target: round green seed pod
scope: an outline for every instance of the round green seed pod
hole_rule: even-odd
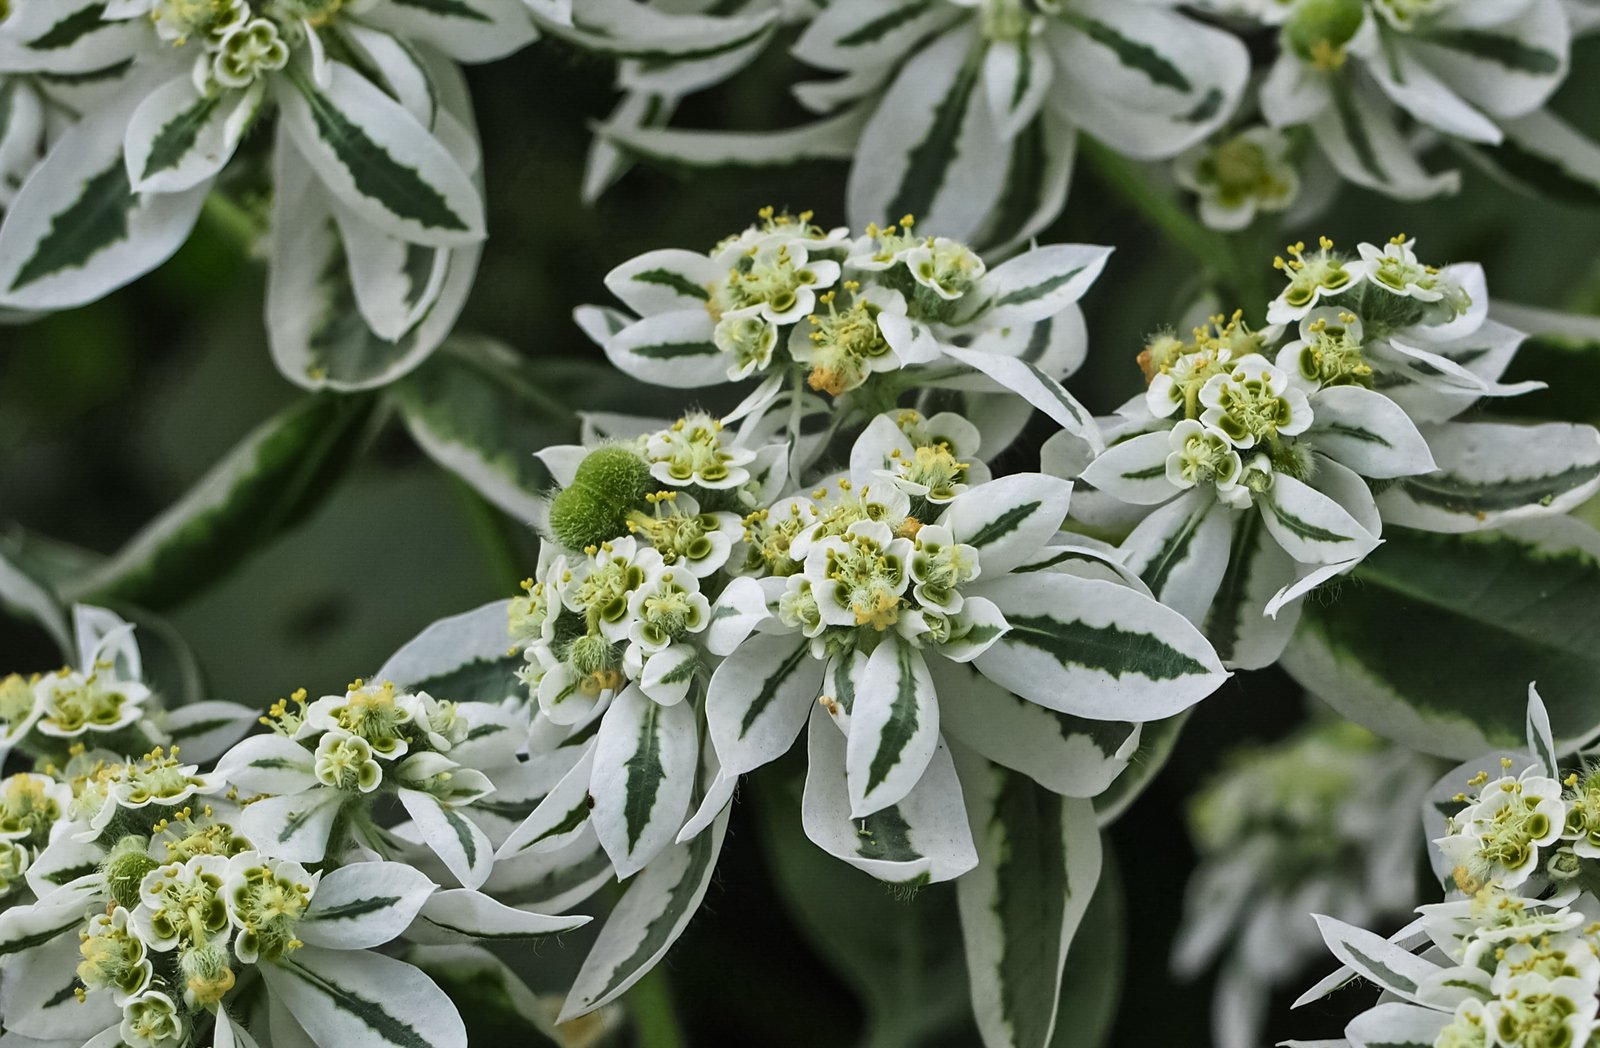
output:
[[[1364,12],[1363,0],[1300,0],[1284,28],[1284,38],[1289,47],[1303,59],[1310,61],[1327,60],[1339,52],[1355,35],[1362,23]]]
[[[613,445],[599,448],[589,454],[578,467],[574,479],[573,487],[584,487],[603,500],[632,506],[642,504],[646,494],[654,490],[657,485],[650,473],[648,464],[636,453],[625,447]]]
[[[115,900],[124,907],[131,910],[139,905],[139,889],[144,876],[159,865],[144,852],[142,840],[135,837],[118,843],[106,861],[104,869],[108,891]]]
[[[550,505],[549,524],[555,538],[568,549],[581,550],[626,535],[629,514],[645,506],[645,498],[656,486],[646,463],[633,451],[621,446],[606,446],[591,452],[578,467],[572,484],[554,497]]]

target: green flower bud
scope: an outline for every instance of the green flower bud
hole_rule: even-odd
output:
[[[1336,68],[1342,65],[1345,47],[1360,28],[1364,15],[1363,0],[1300,0],[1284,28],[1284,42],[1301,58],[1322,68]]]
[[[645,505],[645,497],[656,486],[646,463],[634,451],[618,446],[607,446],[591,452],[577,469],[572,485],[558,493],[550,503],[550,528],[559,542],[568,549],[581,550],[628,534],[628,516]]]
[[[109,893],[121,905],[130,910],[138,906],[140,885],[146,875],[159,865],[145,853],[146,844],[143,838],[133,835],[120,838],[105,862],[103,868]]]

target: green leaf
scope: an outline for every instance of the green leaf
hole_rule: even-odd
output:
[[[1282,660],[1289,672],[1345,715],[1418,751],[1465,759],[1495,748],[1519,749],[1525,742],[1524,700],[1529,682],[1535,682],[1548,710],[1558,751],[1600,729],[1593,697],[1600,692],[1600,623],[1593,611],[1600,603],[1600,533],[1569,517],[1516,523],[1499,532],[1444,535],[1395,528],[1346,584],[1334,584],[1324,601],[1308,600],[1299,632]]]
[[[216,581],[252,551],[293,526],[316,506],[360,450],[373,403],[369,398],[322,396],[303,399],[258,427],[237,445],[179,500],[135,535],[119,552],[91,571],[60,586],[63,598],[74,601],[124,600],[154,609],[168,608]]]
[[[1124,890],[1114,851],[1105,851],[1100,880],[1069,951],[1062,983],[1057,1025],[1049,1048],[1101,1048],[1109,1042],[1123,984],[1127,942]]]
[[[450,997],[466,1024],[469,1044],[479,1045],[559,1043],[551,1020],[534,994],[512,970],[486,949],[475,945],[417,947],[407,953],[406,959],[425,973]]]
[[[450,340],[421,367],[391,389],[413,438],[436,462],[455,473],[496,506],[522,520],[532,520],[542,512],[543,494],[551,479],[533,455],[549,445],[577,440],[577,418],[543,369],[489,339],[455,337]]]
[[[130,185],[125,165],[120,153],[110,165],[84,181],[82,192],[75,202],[54,216],[48,232],[37,243],[32,254],[20,267],[7,290],[13,292],[64,270],[85,266],[95,255],[128,237],[130,214],[139,202]]]
[[[1067,951],[1099,879],[1102,847],[1092,805],[1088,801],[1063,798],[1040,787],[1026,777],[978,759],[962,766],[970,821],[978,828],[979,865],[958,881],[958,896],[975,1013],[988,1048],[1048,1048],[1056,1025],[1056,1012]]]

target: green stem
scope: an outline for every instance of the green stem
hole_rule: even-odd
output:
[[[1203,225],[1172,195],[1153,183],[1139,165],[1091,139],[1082,138],[1078,147],[1101,181],[1139,210],[1146,220],[1172,244],[1188,253],[1232,295],[1245,304],[1258,300],[1252,296],[1262,283],[1240,259],[1234,244],[1227,238]]]
[[[684,1048],[686,1041],[666,977],[660,967],[651,970],[630,991],[628,997],[636,1029],[638,1048]]]
[[[246,208],[220,192],[213,192],[207,197],[203,206],[203,214],[209,227],[234,244],[247,256],[254,256],[265,231],[257,217]]]
[[[528,574],[528,566],[516,547],[507,531],[507,522],[503,515],[481,495],[464,481],[457,479],[456,486],[468,519],[468,523],[498,588],[507,590]]]

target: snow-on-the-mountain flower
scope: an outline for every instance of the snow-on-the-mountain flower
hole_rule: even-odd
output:
[[[102,85],[101,99],[55,139],[14,200],[0,229],[0,307],[33,312],[67,308],[93,301],[162,263],[187,239],[210,193],[244,139],[269,111],[277,112],[272,178],[275,190],[267,316],[274,355],[288,379],[308,387],[361,388],[390,380],[421,362],[450,329],[472,282],[484,230],[478,138],[458,63],[506,56],[534,38],[532,19],[517,0],[481,0],[426,8],[384,0],[362,2],[114,0],[108,3],[21,5],[0,24],[0,73],[50,82],[80,80]]]
[[[1109,448],[1091,459],[1069,433],[1051,438],[1044,455],[1051,471],[1080,478],[1097,490],[1076,504],[1081,520],[1107,527],[1132,528],[1121,548],[1158,597],[1204,627],[1228,663],[1250,669],[1276,660],[1293,632],[1301,600],[1312,588],[1355,567],[1377,547],[1388,524],[1445,532],[1478,530],[1525,517],[1563,513],[1600,488],[1600,435],[1591,427],[1557,423],[1532,425],[1450,420],[1482,397],[1524,393],[1540,384],[1499,382],[1523,334],[1489,319],[1486,284],[1478,266],[1433,267],[1417,260],[1411,240],[1398,236],[1382,247],[1363,243],[1356,258],[1337,252],[1326,238],[1312,252],[1297,244],[1277,262],[1288,283],[1266,311],[1271,327],[1252,331],[1239,315],[1196,329],[1190,341],[1161,335],[1138,357],[1148,388],[1101,425]]]
[[[129,825],[88,872],[40,894],[36,902],[0,914],[0,949],[7,986],[3,1022],[15,1035],[111,1048],[198,1048],[215,1043],[314,1043],[320,1046],[425,1044],[465,1048],[465,1027],[448,997],[416,967],[372,951],[406,932],[438,887],[422,873],[403,863],[366,860],[315,874],[294,861],[266,858],[224,820],[184,807],[168,819]]]
[[[792,49],[796,57],[835,78],[795,85],[795,95],[822,119],[794,130],[747,132],[682,131],[652,126],[670,114],[612,124],[601,131],[627,153],[696,165],[786,163],[800,158],[849,157],[848,212],[853,225],[914,213],[951,237],[991,246],[1021,244],[1051,223],[1064,204],[1080,129],[1117,152],[1143,159],[1170,158],[1212,133],[1231,117],[1245,89],[1250,56],[1236,36],[1181,13],[1170,0],[860,0],[826,5],[807,25]],[[734,25],[721,31],[739,39]]]
[[[787,752],[809,719],[811,767],[805,801],[806,832],[827,851],[887,879],[946,878],[961,874],[974,860],[946,737],[1069,795],[1093,795],[1106,787],[1128,755],[1106,753],[1100,762],[1072,758],[1037,738],[1050,725],[1063,746],[1095,729],[1087,721],[1136,722],[1172,716],[1208,695],[1225,677],[1215,656],[1194,627],[1101,563],[1099,551],[1057,535],[1068,510],[1071,484],[1042,474],[1021,473],[963,487],[961,464],[948,441],[930,432],[918,441],[884,417],[858,443],[851,471],[748,517],[741,569],[758,579],[767,615],[717,668],[705,696],[708,728],[724,778],[751,771]],[[877,848],[856,844],[893,824],[911,826],[911,840]],[[906,458],[936,468],[912,480],[896,468]],[[939,427],[959,435],[963,427],[946,417]],[[932,472],[950,480],[929,485]]]
[[[1076,244],[1036,247],[992,268],[972,249],[949,237],[925,235],[911,215],[886,228],[870,224],[859,238],[813,225],[809,213],[789,217],[766,209],[757,223],[706,254],[674,249],[651,251],[619,266],[606,277],[607,286],[634,314],[593,306],[578,310],[578,321],[620,370],[649,383],[692,389],[752,378],[763,380],[742,410],[781,412],[781,397],[789,398],[791,445],[801,444],[798,424],[812,393],[833,398],[834,433],[851,421],[862,423],[908,391],[940,387],[1017,396],[1070,430],[1094,440],[1088,414],[1059,383],[1082,362],[1086,346],[1083,322],[1076,303],[1099,274],[1110,251]]]
[[[15,749],[39,766],[50,763],[64,766],[75,753],[85,751],[118,754],[144,753],[154,747],[183,747],[189,759],[207,763],[244,734],[256,718],[249,708],[233,703],[206,700],[164,710],[163,699],[144,681],[144,668],[134,626],[107,609],[81,605],[72,609],[76,665],[26,676],[14,672],[0,679],[0,761]]]
[[[1199,4],[1278,27],[1279,53],[1260,87],[1261,113],[1274,128],[1306,126],[1327,160],[1347,181],[1411,200],[1453,190],[1460,182],[1456,172],[1433,174],[1423,167],[1404,117],[1461,143],[1494,145],[1527,133],[1544,140],[1547,116],[1539,111],[1568,74],[1572,27],[1563,0],[1498,0],[1492,3],[1396,2],[1389,0],[1293,0],[1240,3],[1235,0],[1204,0]]]
[[[1294,149],[1285,133],[1258,125],[1199,144],[1182,153],[1175,161],[1175,175],[1180,185],[1198,196],[1198,216],[1212,228],[1233,231],[1248,227],[1258,214],[1282,212],[1294,204],[1300,193],[1300,177],[1293,158]]]
[[[237,824],[267,856],[308,863],[341,858],[353,849],[368,849],[380,855],[412,855],[408,841],[424,844],[462,886],[475,890],[489,877],[494,846],[469,814],[473,804],[495,792],[495,776],[514,770],[522,730],[515,716],[487,702],[459,703],[401,690],[388,681],[370,683],[357,679],[342,693],[307,701],[303,690],[275,704],[265,719],[271,731],[243,740],[219,759],[216,774],[246,802]],[[395,797],[412,822],[397,830],[378,824],[373,813],[377,799]]]
[[[1202,861],[1191,877],[1172,965],[1178,977],[1193,978],[1214,965],[1220,966],[1211,1017],[1214,1043],[1221,1048],[1254,1048],[1260,1041],[1271,990],[1297,975],[1324,952],[1312,911],[1362,926],[1404,915],[1417,900],[1415,866],[1422,839],[1415,813],[1437,773],[1424,759],[1388,745],[1352,723],[1328,721],[1314,724],[1278,743],[1242,748],[1227,756],[1224,768],[1190,802],[1190,829]]]
[[[729,586],[726,568],[743,532],[743,516],[783,489],[784,448],[753,452],[711,417],[694,413],[626,443],[549,448],[542,455],[561,486],[549,503],[547,540],[535,575],[524,583],[524,595],[509,604],[509,630],[525,663],[519,675],[536,701],[539,715],[558,730],[574,730],[599,720],[593,738],[581,741],[583,758],[570,783],[594,803],[563,834],[589,822],[620,878],[634,875],[674,842],[687,816],[701,760],[698,699],[719,657],[764,614],[761,592],[751,580]],[[521,856],[536,844],[549,847],[553,803],[531,813],[498,849],[502,857]]]
[[[1325,943],[1344,966],[1304,994],[1296,1004],[1317,1000],[1358,976],[1386,991],[1382,1002],[1351,1019],[1337,1045],[1420,1044],[1443,1048],[1584,1046],[1600,1032],[1600,926],[1593,921],[1600,902],[1590,890],[1599,871],[1591,854],[1577,852],[1597,784],[1592,765],[1564,776],[1543,703],[1530,686],[1526,752],[1485,758],[1464,792],[1452,794],[1470,763],[1446,775],[1424,804],[1424,818],[1434,822],[1449,804],[1466,805],[1445,821],[1445,835],[1435,840],[1435,870],[1444,869],[1456,889],[1443,902],[1418,907],[1419,918],[1388,939],[1327,915],[1316,918]],[[1497,765],[1502,773],[1494,778],[1481,765]]]

